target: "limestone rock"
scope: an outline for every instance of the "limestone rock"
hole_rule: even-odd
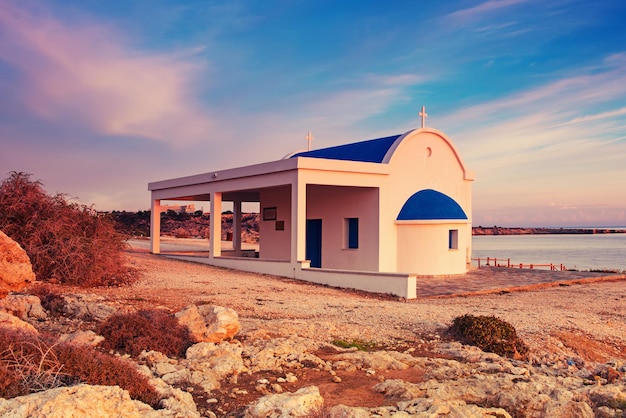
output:
[[[94,347],[96,346],[105,339],[103,336],[98,335],[94,332],[90,330],[84,331],[80,330],[70,334],[64,334],[59,337],[59,340],[77,345],[86,345]]]
[[[0,327],[6,327],[11,328],[15,330],[27,332],[35,334],[38,334],[38,332],[33,326],[11,314],[4,312],[0,312]]]
[[[77,294],[75,295],[65,295],[63,296],[65,303],[63,309],[64,313],[71,317],[83,320],[103,321],[118,312],[116,308],[105,303],[103,297],[91,294]]]
[[[424,398],[425,393],[418,385],[396,379],[390,379],[375,385],[373,389],[377,392],[384,394],[386,398],[391,399],[396,401],[400,400],[405,401],[418,398]]]
[[[19,291],[36,280],[29,257],[19,244],[0,231],[0,295],[5,295],[11,291]]]
[[[128,392],[116,386],[93,386],[81,384],[73,387],[62,387],[10,399],[0,399],[0,416],[10,418],[44,417],[51,418],[76,417],[88,417],[92,418],[119,417],[138,418],[146,416],[155,417],[168,415],[161,413],[140,402],[131,400]]]
[[[242,354],[242,347],[236,344],[225,343],[217,344],[208,342],[204,342],[193,345],[187,350],[184,364],[191,374],[187,380],[200,386],[205,392],[209,392],[213,390],[221,387],[220,381],[229,376],[235,376],[247,370],[243,363]],[[171,378],[171,376],[167,375],[163,377]]]
[[[336,366],[346,365],[338,362],[342,361],[354,365],[359,369],[388,370],[403,370],[412,366],[416,363],[416,359],[409,354],[392,351],[379,351],[373,352],[355,351],[335,355],[330,358],[337,361]]]
[[[239,319],[237,314],[233,309],[212,305],[203,305],[199,306],[191,305],[175,314],[181,324],[188,327],[192,339],[196,342],[219,342],[234,337],[240,329]]]
[[[299,417],[311,416],[323,407],[323,399],[320,394],[319,389],[315,386],[308,386],[300,389],[293,393],[286,393],[266,395],[247,407],[244,418],[276,418]]]
[[[277,338],[266,340],[256,340],[244,347],[244,357],[247,357],[248,365],[249,369],[253,372],[267,370],[279,370],[283,368],[290,368],[295,369],[303,367],[303,363],[315,366],[323,370],[330,370],[330,366],[323,360],[311,353],[319,347],[319,343],[301,337],[293,336],[289,338]]]
[[[13,294],[8,294],[5,298],[0,300],[0,310],[13,314],[23,320],[26,320],[30,318],[39,319],[43,319],[47,318],[47,314],[42,306],[39,297],[33,295]]]
[[[234,374],[238,374],[244,371],[245,367],[242,358],[242,347],[236,344],[224,343],[218,344],[205,342],[196,344],[188,348],[186,354],[186,358],[189,362],[193,370],[209,369],[221,378]]]
[[[330,413],[330,418],[370,418],[371,416],[369,411],[367,408],[357,407],[351,407],[344,405],[340,404],[331,408]]]

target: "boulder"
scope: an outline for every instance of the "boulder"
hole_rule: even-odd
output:
[[[39,297],[33,295],[13,294],[9,294],[5,298],[0,300],[0,310],[14,315],[25,321],[30,318],[35,319],[47,319],[47,314],[45,310],[42,306]]]
[[[192,370],[210,370],[218,375],[220,379],[230,375],[242,373],[246,370],[243,362],[242,355],[243,348],[238,345],[225,342],[221,344],[205,342],[196,344],[188,348],[186,352],[186,356],[187,362]]]
[[[22,247],[16,242],[0,231],[0,295],[5,295],[12,291],[19,291],[36,280],[29,257]]]
[[[315,386],[308,386],[300,389],[293,393],[289,393],[273,394],[264,396],[247,407],[244,418],[277,418],[298,417],[313,416],[322,409],[324,401],[320,394],[319,389]]]
[[[0,399],[0,416],[15,418],[40,417],[56,418],[67,417],[89,417],[93,418],[104,417],[138,417],[150,416],[154,417],[163,415],[157,415],[155,411],[147,405],[131,400],[128,392],[116,386],[93,386],[81,384],[73,387],[61,387],[10,399]]]
[[[180,324],[187,327],[189,330],[191,339],[195,342],[212,342],[216,343],[234,337],[241,327],[237,313],[233,309],[212,305],[203,305],[199,306],[191,305],[175,314]]]
[[[26,322],[11,314],[4,312],[0,312],[0,327],[8,327],[18,331],[29,332],[29,333],[38,334],[38,332],[33,326]]]

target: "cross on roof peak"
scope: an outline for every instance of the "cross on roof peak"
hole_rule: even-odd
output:
[[[426,126],[426,118],[428,115],[425,110],[425,106],[422,106],[420,113],[419,111],[419,115],[421,118],[421,128],[425,128]]]
[[[308,151],[311,151],[312,146],[311,145],[314,138],[311,132],[312,131],[308,131],[308,133],[305,138],[307,140],[308,144]]]

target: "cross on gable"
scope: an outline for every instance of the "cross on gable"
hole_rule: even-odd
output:
[[[308,133],[306,137],[304,138],[307,140],[308,144],[308,151],[312,150],[311,149],[311,145],[314,138],[312,135],[311,131],[308,131]]]
[[[426,118],[428,115],[425,110],[425,106],[422,106],[420,113],[419,111],[419,115],[421,118],[421,128],[425,128],[426,126]]]

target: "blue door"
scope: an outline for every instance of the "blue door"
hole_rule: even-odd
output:
[[[311,267],[321,268],[322,244],[322,219],[312,219],[306,221],[306,257],[310,262]]]

